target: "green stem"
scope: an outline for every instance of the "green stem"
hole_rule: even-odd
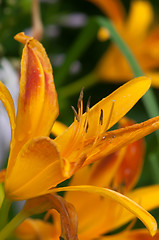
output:
[[[5,227],[0,231],[0,238],[1,240],[5,240],[18,226],[20,224],[28,217],[24,211],[19,212]]]
[[[0,211],[0,230],[5,226],[8,220],[8,215],[10,207],[12,202],[9,200],[5,198],[4,198]]]
[[[93,86],[98,81],[97,76],[93,73],[91,73],[87,75],[77,81],[74,82],[68,85],[63,87],[60,89],[59,89],[58,93],[60,98],[66,98],[71,96],[77,93],[79,93],[82,88],[82,87],[87,88]]]
[[[109,33],[110,31],[111,38],[113,41],[117,46],[128,61],[133,72],[135,77],[137,77],[145,75],[141,68],[140,67],[135,57],[129,48],[125,43],[118,33],[111,21],[108,20],[108,19],[101,17],[99,17],[95,19],[98,22],[99,26],[102,26],[108,29]],[[155,96],[152,89],[148,89],[150,90],[142,97],[143,103],[150,117],[155,117],[153,116],[159,115],[159,110]]]

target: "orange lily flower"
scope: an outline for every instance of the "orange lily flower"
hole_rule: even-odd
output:
[[[131,1],[130,8],[128,16],[126,16],[124,7],[120,0],[115,1],[107,0],[89,0],[100,8],[102,12],[108,16],[112,19],[113,23],[122,37],[131,49],[138,61],[141,67],[147,76],[152,77],[152,86],[159,87],[159,73],[157,69],[159,66],[159,51],[158,53],[159,45],[159,26],[155,26],[150,29],[154,19],[153,9],[149,1]],[[133,77],[133,73],[129,64],[123,55],[117,47],[112,43],[108,49],[100,60],[96,67],[95,72],[99,79],[104,80],[110,82],[123,82],[128,80]],[[104,34],[107,40],[108,34],[103,33],[103,29],[99,35],[102,41]],[[116,59],[118,59],[118,64],[116,64]]]
[[[20,200],[29,199],[50,193],[61,191],[61,188],[55,188],[57,184],[72,176],[79,169],[105,157],[131,142],[135,141],[152,132],[159,128],[159,117],[153,118],[145,122],[113,131],[105,132],[110,128],[126,114],[149,88],[151,82],[149,78],[145,77],[141,77],[133,80],[122,86],[113,93],[90,109],[88,103],[87,108],[87,112],[83,115],[83,102],[81,93],[78,103],[78,113],[74,112],[76,116],[73,124],[62,134],[53,140],[48,137],[50,133],[52,126],[58,114],[58,105],[56,92],[53,80],[51,65],[44,49],[40,43],[31,37],[25,36],[23,32],[15,35],[15,39],[25,44],[22,57],[21,66],[21,73],[19,99],[16,123],[15,122],[14,106],[12,98],[6,87],[0,82],[0,99],[4,104],[9,116],[11,127],[11,148],[4,183],[6,198],[13,201]],[[156,230],[156,224],[153,217],[137,204],[121,194],[109,189],[90,186],[72,186],[66,190],[73,191],[84,191],[93,192],[104,197],[106,196],[118,202],[142,220],[153,235]]]
[[[143,164],[145,148],[144,139],[141,139],[133,143],[132,143],[125,147],[110,155],[98,162],[94,163],[92,167],[88,166],[78,171],[73,177],[71,181],[71,185],[78,185],[89,184],[102,187],[114,188],[117,190],[122,192],[138,202],[147,209],[152,209],[158,207],[158,196],[159,186],[153,186],[141,188],[136,190],[132,190],[136,183],[140,175],[141,169]],[[134,222],[131,223],[128,228],[121,232],[120,233],[107,236],[103,236],[103,235],[120,227],[129,221],[133,219],[134,216],[113,201],[107,198],[103,198],[89,193],[67,192],[64,197],[66,201],[73,204],[77,212],[78,220],[78,240],[90,240],[97,239],[101,240],[130,239],[135,240],[140,239],[149,240],[153,239],[157,240],[159,236],[159,232],[153,237],[151,237],[146,229],[131,230]],[[52,232],[56,233],[60,226],[60,221],[56,221],[56,229],[54,225],[55,221],[54,220],[51,229],[51,224],[46,221],[26,219],[16,230],[16,235],[20,240],[27,239],[29,240],[30,233],[27,229],[28,224],[31,225],[32,232],[31,232],[33,240],[37,238],[37,232],[43,240],[43,232],[45,232],[49,225],[50,229],[48,232],[48,239],[59,239],[60,233],[54,238]],[[134,121],[124,118],[120,122],[120,127],[125,127],[134,124]],[[52,215],[52,210],[50,210],[45,216]],[[70,237],[65,239],[71,239]],[[39,221],[41,225],[39,226]]]

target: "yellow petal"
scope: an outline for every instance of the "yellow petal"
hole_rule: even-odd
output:
[[[99,123],[101,112],[101,108],[103,111],[103,123],[100,127],[100,133],[104,132],[111,127],[123,117],[135,104],[145,93],[148,89],[150,87],[151,81],[149,78],[145,77],[140,77],[128,82],[119,88],[107,97],[102,100],[91,108],[89,112],[88,123],[88,129],[86,135],[85,133],[85,138],[88,139],[95,136],[96,137],[99,133]],[[75,127],[77,123],[75,122],[61,135],[56,138],[55,141],[61,154],[63,154],[62,152],[63,150],[64,152],[65,148],[69,148],[72,145],[73,141],[72,137],[74,134]],[[83,127],[85,122],[86,116],[86,114],[83,114],[81,124],[82,128]],[[113,110],[112,110],[112,106],[114,104]],[[138,89],[138,91],[135,90]],[[111,109],[112,113],[111,115]]]
[[[159,88],[159,71],[147,71],[146,75],[147,73],[147,76],[151,77],[152,81],[153,88],[154,87]]]
[[[25,45],[22,56],[21,67],[21,74],[19,96],[18,109],[16,123],[17,123],[15,136],[22,146],[26,141],[32,137],[42,136],[49,135],[53,124],[58,114],[58,105],[57,96],[54,84],[51,65],[44,48],[38,41],[30,37],[24,35],[24,33],[20,33],[15,36],[16,40],[21,42]]]
[[[98,240],[155,240],[159,239],[159,232],[157,232],[157,233],[154,237],[150,236],[150,235],[147,231],[146,229],[137,229],[139,230],[125,231],[124,231],[118,234],[114,234],[110,236],[107,236],[99,238]]]
[[[14,103],[12,98],[8,90],[5,85],[1,82],[0,83],[0,99],[4,105],[9,117],[11,128],[11,137],[13,140],[15,125],[15,114]]]
[[[47,137],[43,137],[31,140],[26,144],[22,148],[17,157],[16,162],[10,174],[7,173],[5,181],[5,190],[7,198],[18,200],[27,199],[46,194],[49,188],[54,186],[58,183],[64,180],[64,177],[62,176],[60,162],[60,155],[55,144],[53,140],[52,140]]]
[[[55,122],[52,128],[51,133],[55,136],[57,136],[63,133],[67,128],[67,126],[62,123],[58,121],[55,121]]]
[[[150,232],[151,236],[155,235],[155,234],[157,230],[157,224],[155,220],[152,215],[151,215],[145,210],[133,201],[128,198],[125,196],[119,193],[109,189],[92,186],[82,185],[84,186],[75,186],[63,187],[50,190],[50,192],[70,191],[82,191],[99,194],[99,195],[103,197],[107,197],[115,201],[124,207],[132,213],[142,221]]]
[[[159,207],[159,185],[152,185],[154,186],[143,187],[132,191],[126,195],[127,197],[131,199],[137,203],[141,206],[148,211]],[[126,211],[125,209],[121,209],[117,204],[115,205],[113,205],[113,212],[111,208],[109,213],[108,211],[108,215],[111,214],[113,214],[114,215],[113,220],[114,221],[109,224],[110,226],[109,230],[113,230],[120,227],[126,223],[134,218],[134,216]]]
[[[153,20],[153,10],[150,2],[148,1],[142,1],[138,0],[140,1],[132,1],[131,4],[130,12],[127,21],[127,28],[126,30],[128,35],[133,38],[133,37],[139,39],[139,40],[143,38],[147,33],[149,27]]]

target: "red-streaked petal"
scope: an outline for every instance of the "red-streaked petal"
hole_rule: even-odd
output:
[[[115,189],[120,189],[120,185],[123,189],[125,193],[125,190],[127,193],[130,189],[134,188],[133,187],[136,183],[140,175],[144,160],[145,146],[145,142],[143,138],[139,140],[128,145],[127,145],[125,153],[122,161],[119,168],[114,176],[113,187],[115,187]],[[135,122],[127,118],[124,118],[119,121],[121,129],[123,127],[125,127],[130,126],[134,124],[135,124]]]
[[[53,124],[58,114],[58,105],[57,96],[54,84],[51,65],[44,48],[38,41],[30,37],[24,35],[24,33],[20,33],[15,36],[16,40],[25,44],[22,56],[21,67],[21,74],[19,96],[18,109],[16,122],[17,124],[15,133],[15,137],[18,142],[19,148],[29,139],[34,137],[41,136],[47,136],[50,132]],[[19,149],[14,150],[18,153]]]
[[[116,174],[121,162],[122,162],[123,158],[125,154],[126,148],[123,148],[118,151],[109,155],[101,160],[94,163],[92,167],[91,167],[89,180],[88,183],[89,184],[102,187],[110,187],[113,179]]]

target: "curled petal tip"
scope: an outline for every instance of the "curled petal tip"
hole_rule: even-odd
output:
[[[157,234],[157,224],[154,218],[153,224],[151,228],[150,230],[149,228],[150,233],[152,237],[155,236],[156,232]]]
[[[14,38],[15,40],[25,45],[29,40],[33,39],[33,37],[27,36],[26,36],[24,32],[22,32],[17,34],[14,36]]]

